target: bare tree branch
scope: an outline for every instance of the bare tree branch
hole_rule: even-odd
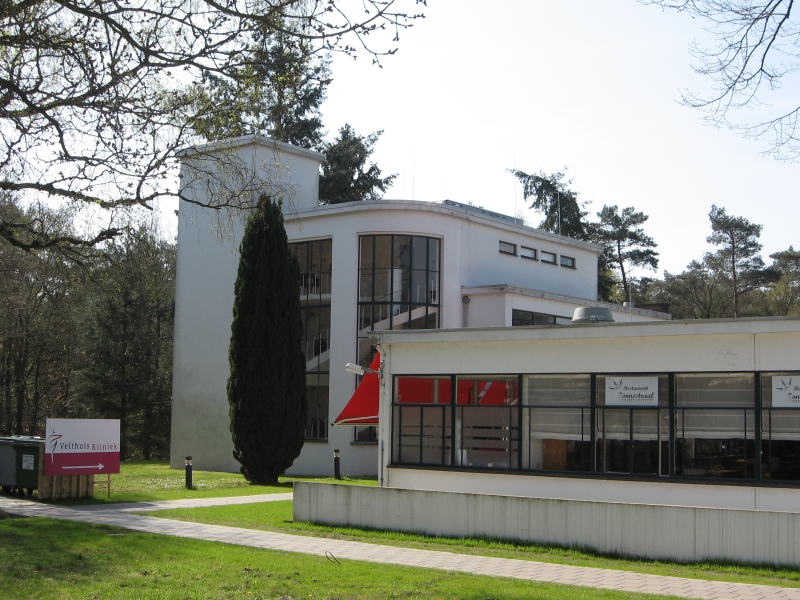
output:
[[[800,71],[800,28],[793,10],[794,0],[639,0],[644,4],[652,4],[686,13],[710,23],[706,30],[715,37],[716,47],[708,48],[693,44],[690,51],[698,61],[696,72],[709,78],[714,83],[712,92],[706,95],[685,91],[682,95],[683,104],[706,111],[708,123],[726,126],[750,138],[766,141],[770,145],[766,152],[782,159],[794,161],[800,159],[800,131],[798,127],[799,102],[787,110],[776,95],[782,84]],[[749,110],[747,121],[740,118],[741,110],[755,109],[764,116],[751,121],[753,111]]]
[[[207,119],[215,107],[201,101],[201,73],[212,73],[223,80],[235,78],[247,56],[242,51],[257,36],[272,31],[300,40],[311,40],[320,51],[366,52],[376,60],[396,50],[373,35],[393,29],[395,43],[398,31],[411,26],[419,16],[398,9],[402,5],[426,4],[424,0],[133,0],[29,0],[21,2],[0,2],[0,190],[16,194],[23,203],[49,202],[54,206],[76,204],[111,209],[140,206],[151,209],[159,200],[176,196],[177,156],[181,149],[202,142],[194,125],[199,119]],[[42,232],[34,227],[19,228],[17,222],[0,222],[0,237],[30,251],[61,245],[97,245],[120,230],[100,227],[84,237],[27,239]],[[204,204],[225,212],[246,209],[253,203],[246,173],[232,179],[244,184],[244,189],[232,190]]]

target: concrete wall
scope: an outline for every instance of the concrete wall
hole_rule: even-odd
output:
[[[238,267],[238,248],[243,230],[243,222],[241,216],[228,220],[224,213],[202,208],[182,200],[180,204],[176,268],[176,301],[174,339],[172,422],[170,461],[172,468],[183,468],[184,457],[192,454],[194,467],[199,470],[239,471],[239,464],[233,459],[226,389],[229,374],[228,349],[230,342],[234,285]],[[216,147],[211,145],[201,152],[184,159],[182,167],[182,194],[201,203],[237,185],[283,197],[285,210],[293,210],[317,201],[319,164],[322,154],[271,143],[247,143],[222,149],[222,164],[230,167],[236,172],[211,178]]]
[[[597,300],[597,253],[592,246],[571,239],[512,225],[501,228],[487,222],[471,219],[465,223],[464,238],[470,241],[464,247],[464,259],[468,268],[462,277],[462,285],[470,286],[502,283],[523,288],[538,290],[593,300]],[[576,265],[574,269],[500,253],[499,244],[500,240],[517,245],[518,253],[520,245],[555,253],[558,257],[562,254],[576,259]]]
[[[385,486],[394,488],[466,493],[486,493],[513,496],[608,502],[621,502],[729,509],[788,512],[800,512],[800,489],[736,485],[719,485],[670,481],[629,481],[613,479],[508,474],[391,467],[385,470]]]
[[[616,322],[641,322],[667,319],[668,315],[640,309],[627,310],[622,306],[530,290],[524,290],[510,286],[468,287],[462,287],[461,294],[469,297],[467,327],[475,328],[494,327],[511,327],[513,322],[513,310],[517,309],[557,316],[570,321],[576,308],[587,306],[598,306],[609,307]],[[571,324],[571,322],[564,323],[559,320],[559,324]]]
[[[482,537],[591,548],[604,553],[614,553],[643,558],[692,562],[715,558],[745,563],[765,563],[795,565],[800,561],[800,513],[737,510],[518,497],[296,482],[294,488],[293,518],[297,521],[308,521],[330,525],[364,527],[451,537]]]

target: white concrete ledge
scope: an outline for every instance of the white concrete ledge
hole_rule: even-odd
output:
[[[337,526],[350,526],[452,537],[484,537],[589,548],[604,553],[612,553],[641,558],[694,562],[710,559],[720,559],[744,563],[764,563],[796,566],[800,560],[800,514],[794,513],[551,499],[338,485],[297,481],[294,485],[293,519]]]

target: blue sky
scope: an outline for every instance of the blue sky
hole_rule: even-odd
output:
[[[698,20],[628,0],[503,0],[496,2],[429,0],[425,19],[401,35],[398,54],[383,59],[383,69],[371,65],[369,58],[335,57],[329,97],[322,110],[330,138],[347,121],[361,134],[384,129],[374,157],[384,172],[399,175],[386,197],[435,201],[447,198],[510,214],[523,208],[521,189],[505,169],[515,167],[530,172],[552,172],[567,166],[575,188],[594,214],[605,204],[635,207],[651,216],[645,230],[658,242],[662,269],[677,272],[708,249],[708,210],[713,203],[763,225],[764,254],[799,245],[797,199],[800,188],[800,164],[788,164],[760,154],[766,145],[702,123],[702,112],[680,105],[680,89],[705,90],[709,84],[691,70],[690,41],[709,39]],[[800,97],[798,86],[786,86],[777,98],[785,101]],[[541,217],[529,211],[527,218],[536,225]]]

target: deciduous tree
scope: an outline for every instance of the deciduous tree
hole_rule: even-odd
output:
[[[77,374],[76,386],[96,417],[120,419],[121,454],[124,459],[136,458],[151,459],[168,457],[169,450],[175,269],[175,245],[161,239],[158,230],[151,226],[139,226],[124,238],[115,240],[104,247],[103,259],[89,269],[85,293],[89,301],[84,348],[86,364]]]
[[[683,103],[706,111],[709,122],[716,125],[725,125],[750,137],[767,140],[770,154],[792,160],[800,159],[800,131],[797,126],[800,109],[797,100],[778,97],[780,86],[800,70],[800,31],[793,0],[639,0],[646,4],[654,4],[684,12],[709,24],[707,29],[716,41],[715,47],[707,48],[693,43],[691,53],[698,62],[694,69],[712,82],[713,88],[709,94],[683,93]],[[742,121],[740,115],[747,115]]]
[[[232,0],[221,3],[210,0],[155,0],[135,3],[99,2],[88,0],[0,2],[0,190],[19,193],[24,201],[68,203],[102,209],[91,214],[92,229],[83,235],[44,236],[33,221],[0,221],[0,238],[29,251],[59,246],[94,246],[123,233],[112,212],[138,206],[150,208],[161,198],[178,196],[175,155],[180,148],[198,141],[195,124],[220,106],[199,102],[197,82],[202,72],[233,81],[246,65],[248,45],[259,35],[282,34],[325,51],[368,51],[374,58],[393,53],[395,48],[377,49],[385,43],[376,39],[383,30],[394,37],[416,17],[397,8],[402,4],[415,6],[425,0],[367,0],[352,6],[340,0]],[[214,196],[205,201],[185,198],[221,210],[250,209],[253,196],[234,190],[228,196]]]

